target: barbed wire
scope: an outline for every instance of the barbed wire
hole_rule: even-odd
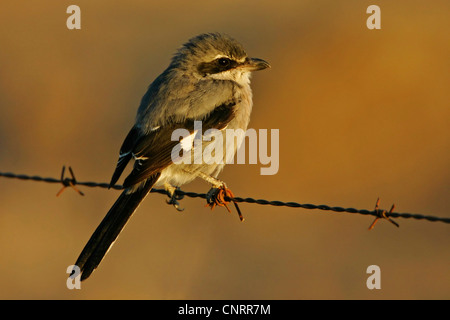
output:
[[[423,220],[434,222],[441,222],[450,224],[450,218],[441,217],[412,213],[403,213],[393,212],[394,204],[389,211],[379,209],[379,200],[378,198],[374,210],[358,209],[324,205],[304,204],[293,202],[286,202],[275,200],[256,199],[248,197],[246,198],[225,195],[224,198],[227,202],[233,201],[238,209],[236,203],[245,203],[283,207],[300,208],[312,210],[318,210],[329,211],[337,213],[349,213],[375,216],[375,219],[368,229],[371,230],[379,219],[386,219],[399,228],[399,225],[390,218],[401,218]],[[76,186],[108,188],[119,190],[123,189],[123,185],[114,185],[110,187],[109,183],[87,182],[82,182],[75,179],[74,173],[71,167],[68,168],[72,178],[65,177],[65,166],[63,166],[62,172],[60,178],[43,177],[35,175],[33,176],[22,174],[17,174],[9,172],[4,173],[0,171],[0,177],[23,180],[28,180],[41,182],[62,184],[63,186],[57,194],[58,197],[68,186],[72,188],[81,195],[85,195]],[[185,196],[193,198],[200,198],[207,199],[208,195],[204,193],[200,193],[185,191],[177,188],[175,192],[178,201]],[[169,195],[165,189],[152,188],[151,192]]]

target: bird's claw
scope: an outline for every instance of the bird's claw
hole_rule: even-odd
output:
[[[214,208],[216,204],[216,200],[219,192],[220,192],[220,189],[215,187],[213,187],[207,192],[206,196],[207,206],[211,206],[212,210]]]
[[[180,211],[184,211],[184,208],[181,208],[179,203],[178,200],[182,200],[184,197],[184,195],[177,195],[176,189],[177,190],[180,188],[178,187],[172,192],[171,196],[170,194],[168,195],[170,199],[165,201],[168,204],[173,205],[176,210],[182,212]]]

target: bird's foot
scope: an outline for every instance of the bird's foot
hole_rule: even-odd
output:
[[[167,184],[165,186],[165,190],[166,190],[168,194],[169,200],[166,200],[166,203],[174,206],[174,208],[178,211],[184,211],[184,208],[181,208],[179,203],[178,200],[182,200],[184,197],[184,195],[178,195],[176,191],[179,190],[179,187],[175,187],[171,185]]]
[[[211,210],[217,206],[221,206],[226,208],[230,213],[231,211],[227,204],[233,202],[238,213],[240,220],[245,221],[238,206],[234,199],[234,195],[231,190],[227,188],[225,183],[221,181],[221,184],[216,184],[210,189],[206,195],[207,206],[211,207]]]

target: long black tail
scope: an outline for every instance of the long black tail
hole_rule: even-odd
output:
[[[100,263],[124,227],[131,216],[145,197],[149,193],[160,174],[148,179],[143,186],[133,192],[127,193],[127,190],[124,190],[95,231],[81,253],[75,264],[80,268],[81,276],[82,281],[88,278]]]

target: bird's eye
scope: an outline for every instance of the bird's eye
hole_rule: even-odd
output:
[[[218,58],[218,63],[222,66],[228,66],[230,64],[230,60],[226,58],[220,58],[219,60]]]

